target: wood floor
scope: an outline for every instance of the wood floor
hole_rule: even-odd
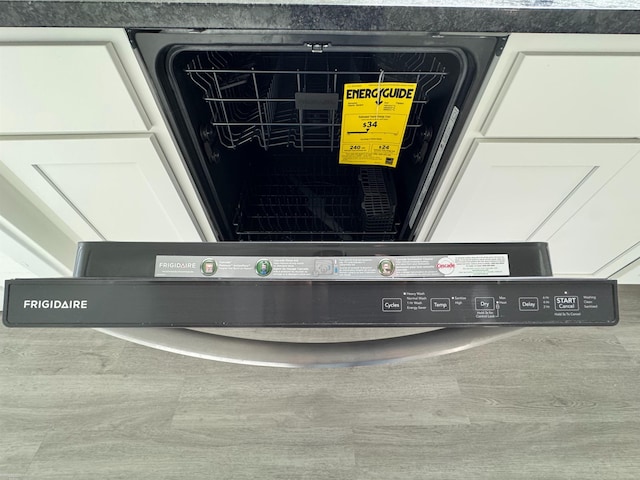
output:
[[[386,479],[640,479],[640,287],[621,287],[622,322],[614,328],[531,328],[505,340],[457,354],[391,366],[320,370],[290,370],[215,363],[176,355],[130,344],[91,330],[33,330],[0,328],[0,479]]]

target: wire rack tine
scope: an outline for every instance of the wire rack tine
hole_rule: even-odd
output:
[[[303,110],[299,109],[298,112],[300,123],[299,129],[300,137],[300,147],[301,151],[304,151],[304,143],[303,120]],[[299,71],[296,75],[297,84],[298,92],[302,91],[301,80],[300,74]]]
[[[278,69],[270,70],[259,70],[255,69],[255,74],[267,74],[271,75],[276,74],[294,74],[299,73],[305,75],[326,75],[326,72],[313,70],[299,70],[301,69],[291,70]],[[214,71],[217,73],[237,73],[235,74],[247,73],[247,70],[235,69],[211,69],[199,68],[193,69],[187,68],[183,70],[187,73],[213,73]],[[379,71],[357,71],[340,71],[340,75],[375,75],[373,76],[379,75]],[[424,72],[420,72],[422,75],[447,76],[449,72],[437,71],[428,71]],[[388,75],[404,75],[415,72],[406,70],[404,71],[384,71]]]
[[[263,120],[263,113],[260,100],[257,103],[258,113],[260,120],[260,129],[263,143],[263,147],[266,151],[268,148],[268,143],[265,131],[265,126],[268,122],[266,115]],[[255,93],[257,99],[260,99],[260,94],[256,78],[256,74],[252,72],[252,76]]]
[[[228,126],[229,139],[231,143],[231,148],[235,148],[235,144],[233,138],[233,133],[231,129],[229,119],[224,102],[220,102],[222,109],[224,119]],[[213,74],[214,84],[216,88],[216,92],[219,98],[222,98],[222,95],[216,72],[214,70]]]

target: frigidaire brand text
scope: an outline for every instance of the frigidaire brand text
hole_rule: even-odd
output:
[[[182,262],[160,262],[159,265],[160,268],[176,268],[189,269],[193,269],[197,267],[196,263]]]
[[[25,309],[88,309],[88,300],[60,300],[56,299],[38,300],[30,300],[24,300],[23,307]]]

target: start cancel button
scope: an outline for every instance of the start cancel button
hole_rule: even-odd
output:
[[[578,311],[579,309],[578,300],[578,296],[554,296],[555,310],[558,311]]]

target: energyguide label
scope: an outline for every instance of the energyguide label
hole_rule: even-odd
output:
[[[341,164],[396,166],[403,140],[417,85],[416,83],[385,82],[383,83],[368,83],[346,84],[344,90],[340,149],[339,160]]]
[[[507,254],[489,254],[483,255],[390,256],[304,257],[212,256],[180,256],[160,255],[155,258],[155,277],[181,278],[295,280],[313,279],[332,280],[382,280],[445,277],[488,277],[509,275],[509,260]]]

